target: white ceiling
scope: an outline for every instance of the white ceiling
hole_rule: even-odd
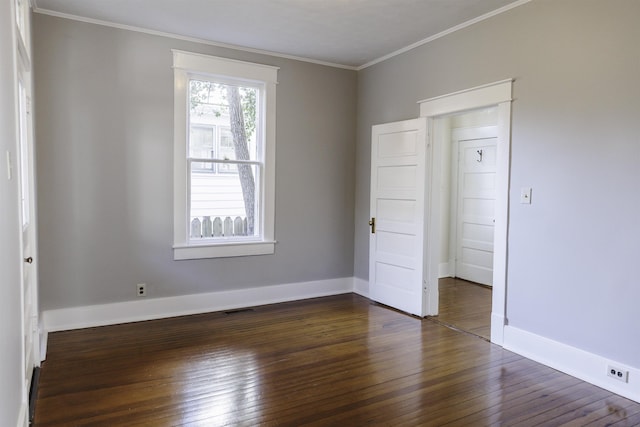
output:
[[[354,68],[360,67],[458,26],[521,4],[525,0],[35,0],[36,12],[135,27],[251,49]]]

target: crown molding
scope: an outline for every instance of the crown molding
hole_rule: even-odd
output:
[[[359,71],[407,52],[421,46],[441,38],[445,36],[473,25],[477,23],[503,13],[527,3],[533,0],[519,0],[515,2],[465,22],[455,26],[429,37],[400,49],[357,67],[356,70]]]
[[[199,38],[180,35],[178,34],[149,29],[90,18],[83,17],[40,8],[37,7],[34,0],[34,13],[72,20],[80,22],[87,23],[119,29],[185,41],[234,50],[264,55],[286,59],[310,63],[331,67],[356,71],[358,67],[324,61],[276,52],[223,43]]]
[[[520,0],[455,26],[378,58],[359,66],[353,66],[314,59],[310,58],[253,48],[192,37],[134,26],[114,23],[112,22],[63,13],[38,7],[37,0],[31,0],[34,13],[46,15],[82,22],[136,32],[163,37],[218,47],[281,58],[354,71],[360,71],[426,44],[490,18],[530,2],[531,0]]]

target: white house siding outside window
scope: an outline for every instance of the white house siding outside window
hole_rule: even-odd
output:
[[[189,259],[268,254],[274,252],[275,118],[275,95],[277,68],[269,66],[174,50],[174,259]]]

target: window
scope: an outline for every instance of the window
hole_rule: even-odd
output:
[[[174,50],[174,260],[269,254],[274,252],[275,120],[275,95],[277,68],[269,66]]]
[[[20,180],[21,202],[22,227],[24,232],[31,223],[30,190],[31,180],[29,156],[29,134],[28,136],[29,125],[30,103],[26,88],[23,84],[22,73],[20,73],[18,84],[18,95],[19,113],[18,122],[20,158]]]

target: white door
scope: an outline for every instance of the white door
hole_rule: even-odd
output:
[[[427,128],[426,118],[417,119],[373,126],[372,131],[371,187],[370,210],[371,217],[369,282],[371,299],[409,313],[423,316],[423,291],[425,184],[425,167]]]
[[[38,365],[40,360],[39,347],[37,293],[37,271],[35,265],[36,246],[34,204],[35,200],[34,193],[33,145],[31,111],[31,101],[28,81],[24,79],[26,73],[19,71],[18,80],[18,108],[18,128],[20,163],[19,173],[20,191],[20,205],[22,232],[21,238],[22,256],[24,261],[22,271],[23,334],[24,380],[25,396],[29,393],[34,367]]]
[[[493,126],[465,130],[454,134],[454,140],[457,140],[458,150],[457,185],[456,244],[455,276],[470,281],[491,286],[493,282],[493,266],[496,178],[496,154],[497,128]]]

